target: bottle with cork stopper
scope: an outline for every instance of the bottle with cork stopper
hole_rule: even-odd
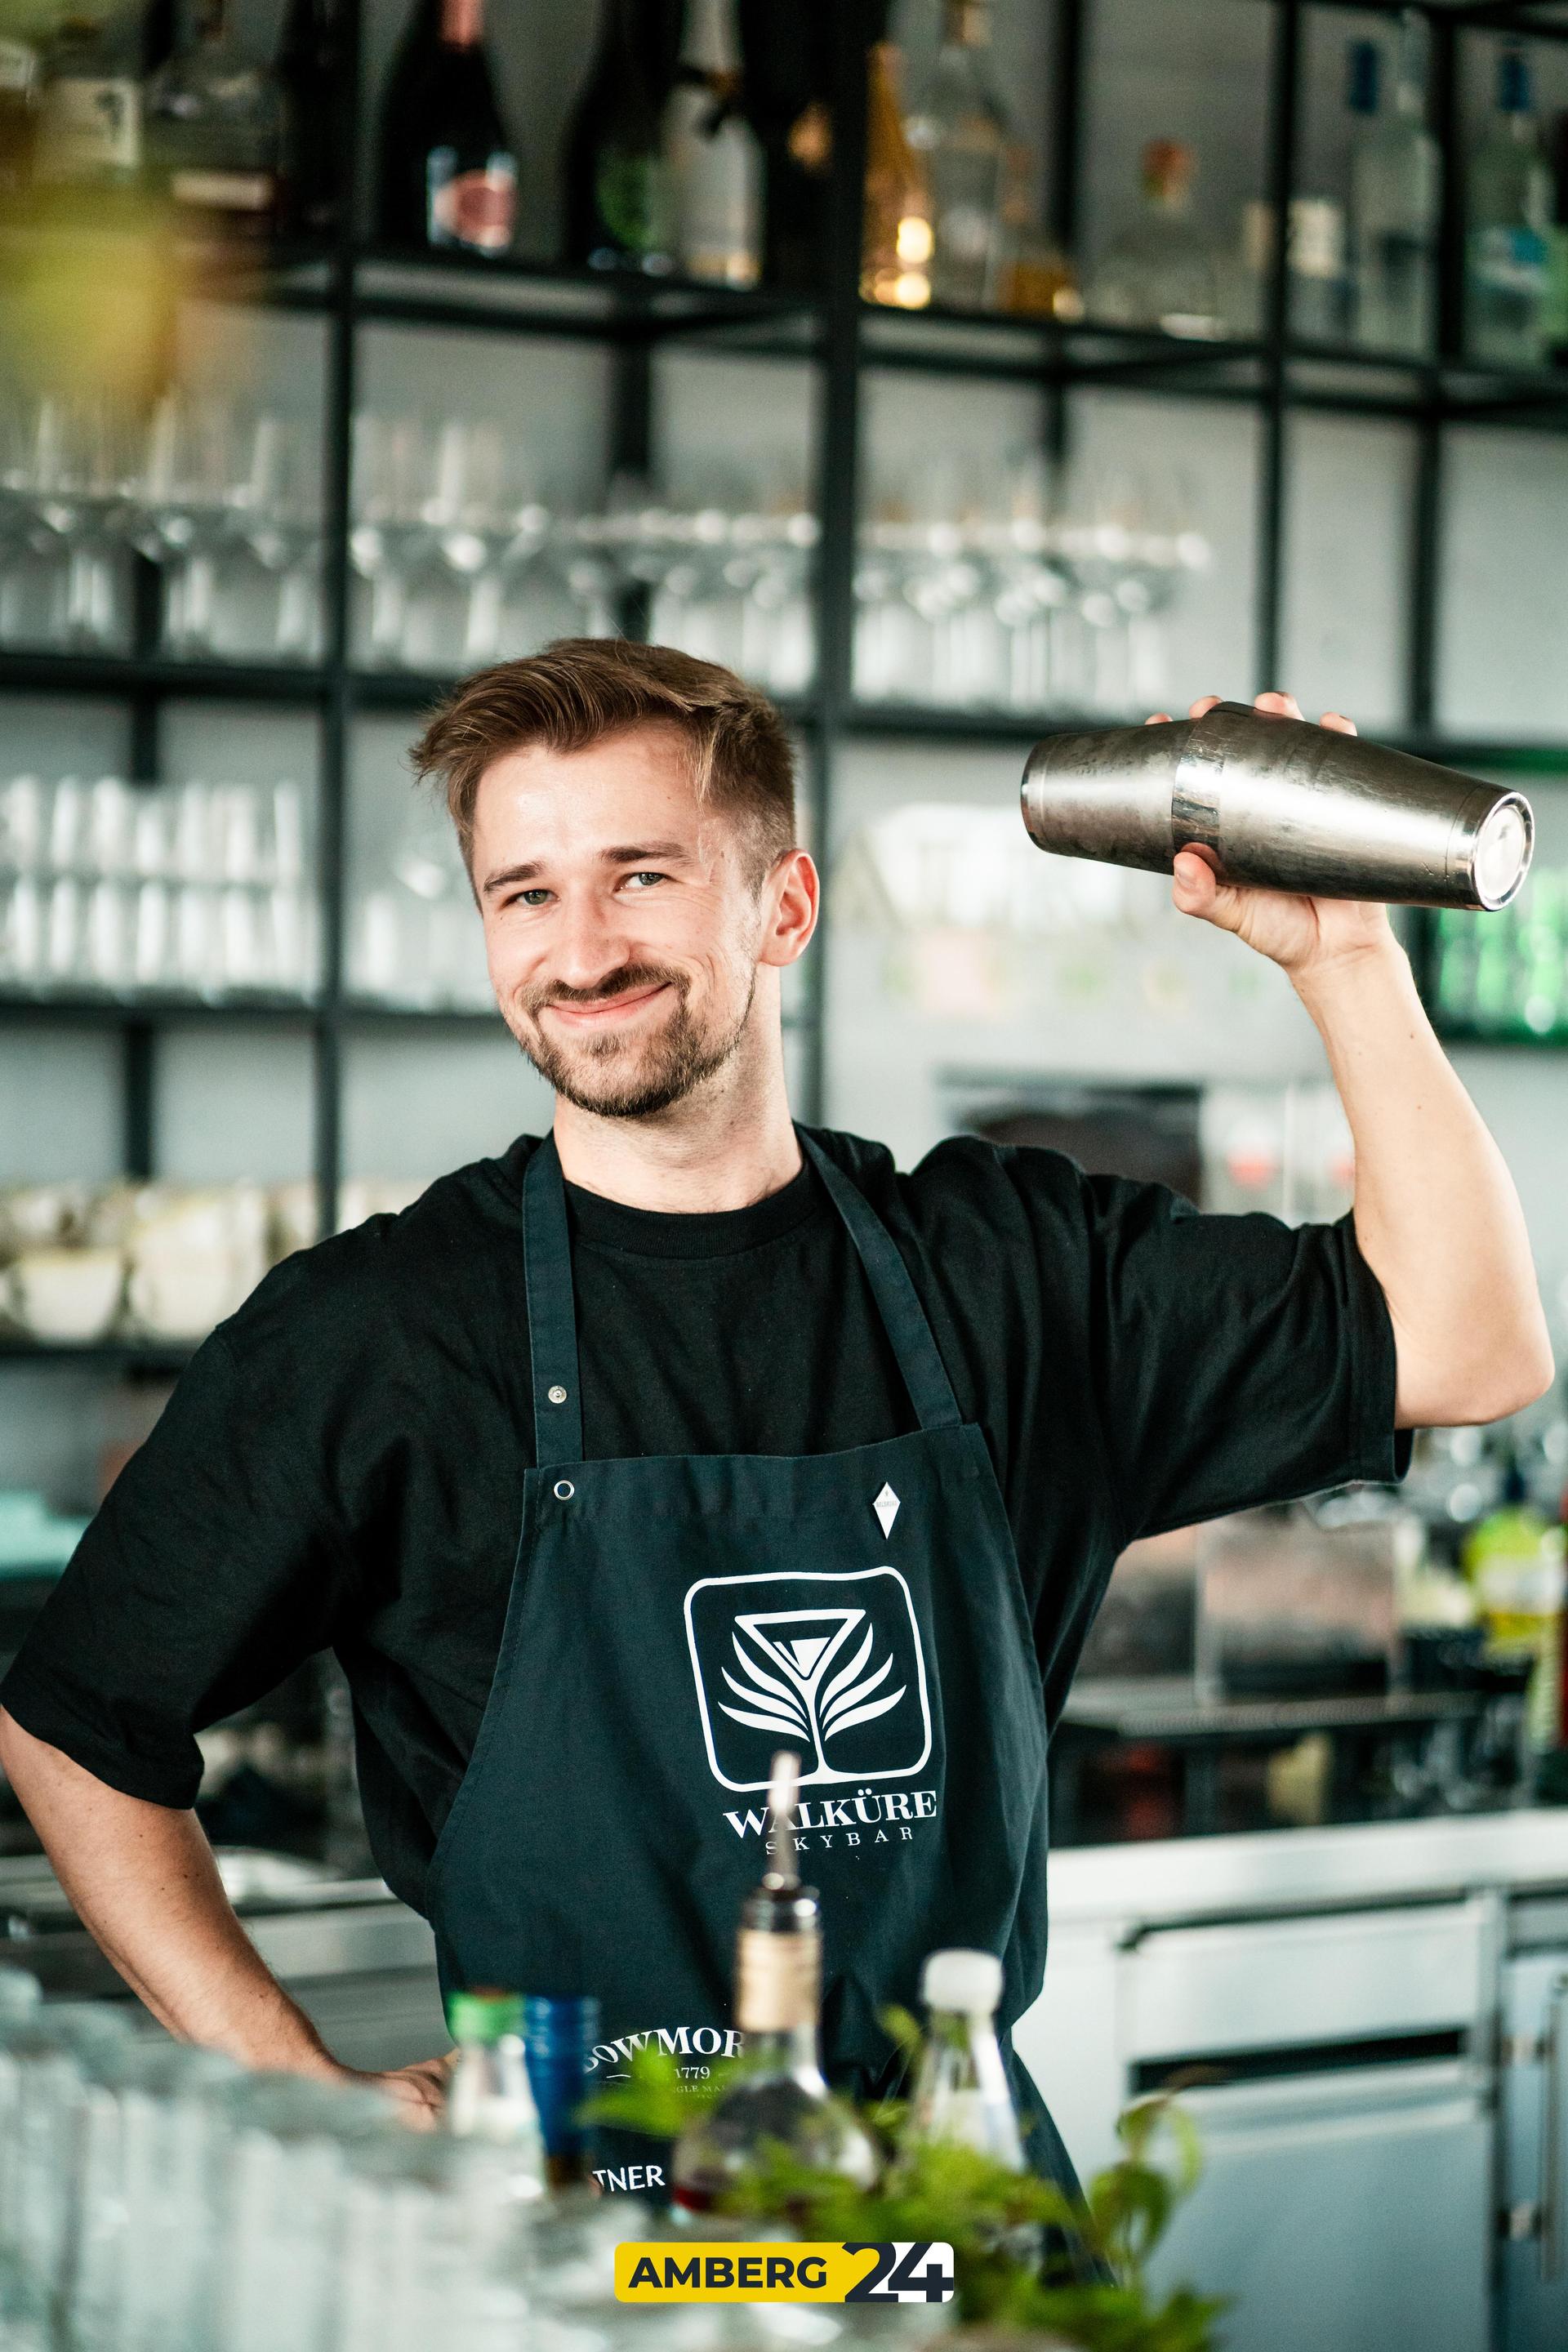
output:
[[[802,1885],[795,1866],[795,1823],[799,1785],[799,1758],[787,1750],[773,1758],[771,1780],[768,1869],[742,1906],[737,1948],[736,2021],[744,2041],[739,2078],[678,2140],[673,2165],[673,2201],[678,2216],[708,2216],[768,2147],[781,2147],[811,2169],[837,2173],[858,2187],[870,2187],[881,2167],[878,2147],[847,2104],[834,2096],[823,2074],[819,2045],[822,1943],[821,1906],[816,1890]]]

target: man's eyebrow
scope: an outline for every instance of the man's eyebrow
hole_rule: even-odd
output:
[[[599,853],[600,864],[616,866],[646,865],[656,861],[665,864],[689,862],[691,851],[678,840],[610,846]],[[540,861],[530,861],[500,869],[489,876],[482,886],[482,895],[489,896],[502,888],[534,882],[543,869]]]
[[[645,844],[609,847],[600,853],[601,863],[611,865],[636,865],[656,860],[667,863],[686,861],[691,854],[686,845],[678,841],[658,841]]]

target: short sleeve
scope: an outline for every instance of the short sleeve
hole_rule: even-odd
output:
[[[323,1475],[320,1401],[265,1304],[205,1341],[184,1371],[154,1429],[121,1473],[0,1687],[0,1702],[21,1726],[123,1793],[173,1807],[194,1804],[202,1774],[195,1733],[261,1696],[331,1639],[351,1570]]]
[[[1100,1429],[1121,1541],[1354,1481],[1394,1481],[1408,1466],[1409,1441],[1394,1432],[1395,1342],[1382,1288],[1360,1253],[1352,1221],[1292,1228],[1268,1215],[1205,1215],[1165,1187],[1082,1178],[1089,1222],[1089,1341]]]

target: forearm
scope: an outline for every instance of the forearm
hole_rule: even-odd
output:
[[[74,1907],[113,1966],[157,2019],[176,2037],[223,2051],[248,2065],[325,2076],[341,2074],[309,2021],[268,1972],[226,1896],[211,1848],[194,1815],[124,1795],[0,1712],[0,1760]]]
[[[1481,1422],[1517,1410],[1541,1394],[1552,1378],[1551,1351],[1521,1204],[1503,1159],[1431,1030],[1403,951],[1391,932],[1359,954],[1327,960],[1293,975],[1299,993],[1320,1031],[1352,1134],[1355,1154],[1354,1223],[1361,1251],[1384,1288],[1394,1330],[1398,1360],[1397,1418],[1401,1426]]]

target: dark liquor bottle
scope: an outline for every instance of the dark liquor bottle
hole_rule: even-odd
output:
[[[283,110],[280,197],[280,225],[290,236],[319,237],[330,235],[337,225],[342,182],[339,161],[342,142],[339,100],[343,62],[338,0],[290,0],[273,68],[281,92]]]
[[[378,230],[387,243],[410,247],[453,248],[490,255],[503,253],[511,244],[516,216],[517,153],[500,110],[483,41],[483,0],[421,0],[392,68],[381,121]]]
[[[736,2021],[743,2037],[743,2067],[738,2078],[677,2142],[674,2162],[674,2204],[678,2217],[710,2214],[737,2179],[779,2143],[812,2170],[837,2174],[862,2189],[871,2187],[880,2167],[879,2151],[849,2106],[833,2095],[822,2073],[818,2034],[822,1952],[821,1906],[815,1890],[801,1885],[793,1864],[800,1759],[785,1750],[774,1757],[769,1801],[771,1822],[768,1871],[742,1906],[737,1953]]]
[[[648,61],[648,39],[637,0],[605,0],[598,45],[563,147],[565,257],[579,266],[668,273],[673,266],[675,238],[669,175],[662,141],[663,93],[656,87]]]
[[[832,9],[837,0],[797,0],[785,9],[772,0],[737,0],[744,108],[764,153],[763,278],[770,283],[795,289],[816,289],[825,275],[832,159]],[[868,39],[875,37],[888,11],[882,5],[868,13]]]

